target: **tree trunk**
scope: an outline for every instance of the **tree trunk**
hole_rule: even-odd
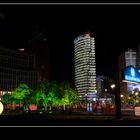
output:
[[[63,109],[65,110],[65,105],[63,105]]]
[[[51,105],[49,109],[51,111],[52,110],[51,107]]]
[[[15,109],[15,103],[13,101],[12,108],[14,111]]]
[[[46,104],[44,105],[43,103],[44,111],[46,111]]]

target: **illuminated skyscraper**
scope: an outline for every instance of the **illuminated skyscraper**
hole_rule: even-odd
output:
[[[96,86],[96,69],[95,52],[95,38],[89,33],[78,36],[74,41],[74,49],[75,71],[75,87],[78,93],[81,98],[92,99],[94,100],[96,97],[96,91],[97,93]]]

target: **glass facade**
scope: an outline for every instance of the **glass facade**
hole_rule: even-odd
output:
[[[0,47],[0,95],[2,96],[4,93],[12,91],[15,88],[19,86],[19,84],[24,83],[28,85],[29,87],[34,88],[36,87],[38,80],[38,75],[36,71],[35,70],[35,59],[34,55],[23,53],[25,52],[20,52],[13,50],[12,50],[5,48]]]
[[[96,95],[97,92],[96,87],[96,69],[95,52],[95,38],[90,36],[92,35],[88,33],[89,34],[85,34],[81,35],[74,40],[74,54],[75,66],[74,64],[75,70],[75,87],[80,97],[82,97]]]
[[[123,73],[124,69],[129,66],[133,66],[137,68],[139,71],[140,67],[140,55],[139,57],[140,51],[140,45],[138,49],[139,50],[127,49],[129,50],[125,52],[120,56],[119,57],[119,73],[120,89],[120,94],[124,94],[126,91],[131,90],[132,90],[135,85],[134,83],[130,82],[126,82],[122,81],[124,80],[122,76],[124,76]],[[128,77],[126,77],[127,79],[125,80],[128,80]]]

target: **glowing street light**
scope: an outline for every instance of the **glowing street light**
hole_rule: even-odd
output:
[[[115,84],[113,84],[110,86],[112,89],[116,87]]]
[[[122,98],[125,96],[122,94],[119,96]]]

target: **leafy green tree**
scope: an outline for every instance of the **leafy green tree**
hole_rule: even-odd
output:
[[[73,89],[71,88],[69,92],[69,102],[70,104],[74,104],[78,102],[79,101],[79,97],[77,92]]]
[[[40,83],[39,84],[36,89],[37,92],[39,92],[43,93],[47,95],[49,91],[50,87],[50,81],[46,80],[44,81],[43,81]]]
[[[15,89],[12,93],[12,97],[16,98],[17,99],[21,99],[21,100],[26,97],[26,96],[30,94],[30,92],[29,87],[25,84],[20,84],[18,88]]]
[[[65,92],[65,94],[62,98],[60,102],[61,105],[63,105],[63,109],[65,110],[65,106],[68,105],[70,105],[69,100],[69,98],[67,92]]]
[[[37,103],[35,91],[31,91],[29,95],[27,97],[27,99],[26,97],[28,104],[27,102],[28,105],[33,104],[37,105]]]
[[[18,101],[20,105],[22,103],[24,107],[24,111],[27,107],[28,103],[27,98],[30,94],[31,90],[28,86],[29,85],[24,84],[20,84],[19,87],[18,87],[13,91],[11,97],[13,98],[13,102],[15,100],[17,104]]]
[[[76,91],[72,88],[71,87],[70,83],[66,81],[67,82],[64,82],[59,85],[58,86],[57,82],[53,81],[44,81],[40,83],[37,88],[33,95],[30,96],[30,103],[32,102],[33,104],[33,102],[38,105],[41,105],[42,104],[46,109],[48,104],[49,107],[50,105],[50,111],[52,106],[61,106],[61,104],[64,108],[65,111],[65,106],[67,105],[71,105],[75,103],[77,103],[78,99],[78,96]]]
[[[72,88],[70,83],[67,81],[60,84],[60,88],[61,102],[62,106],[63,104],[63,108],[65,111],[65,106],[67,105],[71,105],[77,103],[78,101],[78,95],[76,91]]]
[[[31,96],[30,101],[32,103],[37,105],[38,106],[44,106],[45,110],[47,109],[47,103],[46,96],[48,92],[49,86],[49,81],[45,80],[46,81],[42,81],[41,84],[40,82],[36,89],[33,95]]]
[[[51,109],[51,106],[56,105],[58,102],[58,97],[57,99],[58,93],[58,87],[57,82],[53,81],[49,81],[45,80],[46,81],[43,81],[39,84],[37,88],[36,93],[37,94],[36,97],[37,105],[40,101],[41,102],[43,103],[43,107],[44,105],[46,109],[48,104],[49,105]]]
[[[45,93],[40,91],[37,91],[35,95],[36,102],[38,106],[44,106],[45,110],[46,110],[47,99]]]
[[[57,106],[61,104],[60,101],[59,96],[58,98],[56,92],[52,91],[50,91],[47,95],[47,103],[50,107],[50,111],[52,106]]]
[[[3,95],[2,98],[2,103],[3,103],[5,108],[7,108],[7,104],[10,104],[11,102],[11,95],[7,93]]]

